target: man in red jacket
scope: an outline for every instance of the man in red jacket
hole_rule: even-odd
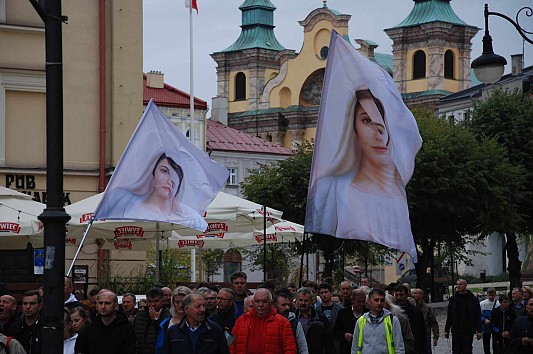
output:
[[[273,301],[270,291],[260,288],[255,292],[253,300],[253,308],[247,313],[238,318],[233,329],[233,333],[235,340],[230,347],[231,354],[296,354],[297,351],[294,337],[290,323],[284,316],[278,314],[272,305]]]

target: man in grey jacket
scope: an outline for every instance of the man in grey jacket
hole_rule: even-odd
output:
[[[380,289],[372,289],[369,294],[366,307],[370,310],[358,319],[354,331],[351,354],[387,354],[393,350],[395,354],[405,354],[401,327],[398,319],[390,314],[388,310],[384,309],[385,299],[385,292]]]
[[[300,323],[297,319],[294,313],[290,312],[291,302],[290,295],[282,293],[275,295],[274,299],[274,303],[276,307],[277,312],[288,319],[290,323],[293,330],[298,351],[298,354],[308,354],[308,349],[305,334],[302,327]]]

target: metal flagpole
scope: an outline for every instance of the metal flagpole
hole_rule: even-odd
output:
[[[85,231],[83,235],[82,239],[74,256],[71,264],[69,269],[67,273],[67,276],[70,276],[74,265],[80,253],[89,231],[93,223],[94,219],[95,218],[91,218]]]
[[[194,108],[194,78],[193,71],[194,73],[193,57],[193,33],[192,0],[189,7],[190,37],[190,138],[192,143],[195,144],[195,121],[194,117],[195,113]],[[191,282],[196,282],[196,250],[191,248]]]
[[[267,232],[266,228],[267,224],[266,213],[267,215],[267,210],[265,205],[263,205],[263,270],[264,274],[263,279],[265,283],[267,279],[267,236],[266,232]]]
[[[155,281],[157,285],[160,281],[160,261],[161,263],[160,254],[160,248],[159,235],[160,225],[158,221],[156,224],[156,242],[155,249],[156,257],[155,268],[156,266],[155,275]]]

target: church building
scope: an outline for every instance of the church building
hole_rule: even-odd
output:
[[[414,6],[408,17],[395,26],[385,31],[393,41],[392,55],[376,52],[378,44],[367,39],[349,39],[349,23],[351,16],[328,7],[327,0],[323,0],[323,6],[312,11],[299,24],[303,27],[304,39],[300,53],[282,46],[274,34],[274,12],[276,8],[270,0],[245,0],[239,8],[242,13],[241,34],[234,43],[227,48],[211,55],[217,64],[217,96],[213,99],[211,120],[219,121],[231,127],[290,148],[315,137],[322,85],[327,59],[329,43],[332,31],[339,32],[348,42],[359,46],[358,51],[390,73],[408,105],[425,104],[434,104],[442,97],[470,86],[470,62],[471,40],[479,29],[468,25],[455,14],[449,0],[414,0]]]

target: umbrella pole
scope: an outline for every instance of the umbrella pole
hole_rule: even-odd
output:
[[[304,254],[305,250],[305,245],[307,233],[304,233],[303,239],[302,242],[302,252],[300,264],[300,269],[299,284],[298,288],[301,288],[302,284],[303,274]]]
[[[71,264],[67,273],[67,276],[70,276],[74,265],[80,253],[89,231],[93,223],[94,219],[91,219],[88,224],[87,228],[85,231],[79,246],[74,256]]]
[[[267,268],[266,270],[267,262],[267,244],[266,235],[267,229],[266,231],[267,226],[266,211],[266,207],[267,206],[263,205],[263,255],[263,262],[264,278],[264,282],[266,282],[267,278]]]

